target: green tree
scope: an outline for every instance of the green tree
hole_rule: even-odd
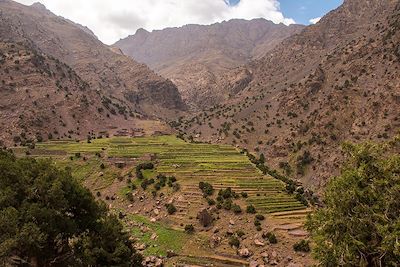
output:
[[[400,158],[399,153],[400,139],[396,138],[395,140],[383,145],[369,143],[361,145],[344,144],[344,149],[349,157],[348,163],[344,167],[340,176],[331,180],[325,192],[325,207],[320,209],[308,218],[307,227],[311,233],[315,243],[314,254],[323,266],[400,266]]]
[[[5,151],[0,151],[0,264],[8,265],[12,259],[22,266],[141,266],[141,257],[137,255],[133,249],[128,235],[124,232],[121,224],[115,216],[110,215],[104,203],[97,202],[89,190],[85,189],[71,176],[70,172],[57,169],[50,160],[18,159]]]

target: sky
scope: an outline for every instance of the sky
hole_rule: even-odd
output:
[[[119,40],[135,33],[140,27],[150,31],[163,29],[167,27],[177,27],[189,24],[210,24],[236,18],[246,19],[263,18],[270,20],[276,23],[283,23],[287,25],[297,23],[307,25],[317,23],[321,17],[331,10],[339,6],[344,0],[15,0],[18,2],[28,5],[38,1],[45,5],[52,12],[88,27],[97,35],[100,40],[107,44],[112,44]]]

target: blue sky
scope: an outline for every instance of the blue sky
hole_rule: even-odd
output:
[[[293,18],[297,23],[302,24],[310,24],[310,20],[315,18],[324,16],[325,14],[341,5],[343,2],[343,0],[279,0],[280,6],[281,11],[285,17],[289,18]],[[232,5],[237,4],[241,0],[229,0]]]

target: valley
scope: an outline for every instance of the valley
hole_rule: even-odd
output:
[[[154,255],[159,256],[176,255],[166,261],[167,265],[174,263],[192,263],[201,262],[218,266],[248,266],[247,257],[236,256],[236,251],[229,246],[228,242],[239,230],[245,234],[240,236],[240,243],[251,251],[253,261],[263,262],[260,250],[273,260],[284,263],[290,255],[294,262],[302,263],[311,262],[309,256],[302,258],[290,246],[308,235],[300,230],[306,215],[310,210],[286,191],[284,183],[268,175],[264,175],[237,149],[228,145],[220,145],[188,143],[173,136],[156,136],[154,137],[119,137],[95,139],[80,142],[70,141],[55,141],[37,144],[34,149],[22,147],[13,149],[16,155],[53,159],[57,167],[70,169],[72,175],[90,189],[98,198],[102,200],[117,214],[123,214],[122,219],[137,241],[136,245],[144,251],[144,255]],[[238,195],[233,198],[233,205],[238,205],[241,210],[237,213],[233,211],[233,206],[229,208],[223,204],[218,209],[217,192],[230,188]],[[209,207],[213,220],[205,228],[197,217],[200,212]],[[159,175],[176,178],[177,186],[167,186],[158,188]],[[264,252],[268,242],[261,235],[267,231],[275,233],[279,241],[277,245],[272,245]],[[253,205],[257,213],[266,217],[262,222],[259,230],[254,224],[255,214],[246,212],[246,207]],[[215,191],[206,199],[199,188],[200,181],[211,184]],[[135,173],[136,167],[143,163],[154,163],[154,169],[141,171],[144,177],[140,179]],[[173,204],[177,211],[172,214],[168,214],[165,204]],[[184,233],[187,225],[194,225],[194,233]],[[144,191],[141,185],[148,180],[153,180]],[[212,206],[207,201],[211,199],[215,200]],[[279,255],[271,258],[272,253]]]
[[[137,31],[111,45],[103,43],[92,30],[53,11],[54,6],[65,0],[57,0],[48,5],[52,12],[42,3],[21,4],[29,1],[0,0],[0,226],[0,265],[7,267],[26,266],[38,267],[69,266],[173,267],[358,266],[399,266],[400,262],[400,176],[400,0],[345,0],[315,23],[300,26],[284,16],[278,25],[264,18],[231,18],[224,13],[220,19],[204,25],[188,24],[149,31],[136,25],[155,18],[151,16],[133,21],[130,13],[116,13],[117,5],[102,15],[89,13],[86,22],[97,17],[110,22],[106,29],[120,35],[133,28]],[[241,10],[248,0],[240,0],[235,3],[220,0],[219,4],[231,11]],[[267,1],[277,16],[281,14],[279,1]],[[108,6],[88,1],[82,8]],[[170,0],[171,7],[186,7]],[[77,10],[72,4],[62,10]],[[173,19],[159,18],[169,25]]]

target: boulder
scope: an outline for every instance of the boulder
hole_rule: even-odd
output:
[[[141,251],[145,250],[147,246],[145,245],[147,244],[136,244],[135,247],[135,249]]]
[[[156,267],[160,267],[164,265],[163,260],[161,258],[157,258],[154,263],[154,266]]]
[[[255,239],[254,242],[255,245],[261,247],[265,246],[265,243],[257,239]]]
[[[216,248],[221,242],[222,241],[221,237],[217,236],[218,235],[213,235],[211,238],[211,248]]]
[[[248,250],[250,249],[244,248],[238,250],[238,255],[243,258],[247,258],[251,256],[251,252]]]
[[[156,216],[158,216],[160,211],[158,209],[154,209],[153,211]]]
[[[152,240],[156,240],[158,237],[156,233],[153,233],[150,239]]]

